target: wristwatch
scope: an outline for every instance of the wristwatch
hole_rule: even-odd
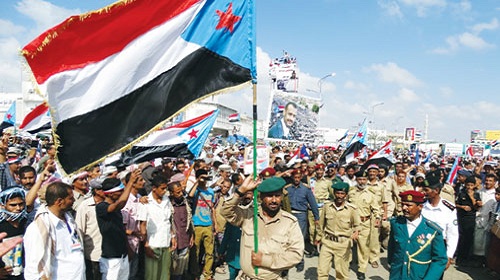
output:
[[[245,196],[243,195],[245,194],[240,191],[239,192],[239,188],[236,188],[235,191],[236,195],[237,194],[241,197]]]

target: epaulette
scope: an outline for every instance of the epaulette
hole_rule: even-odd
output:
[[[456,207],[455,205],[454,205],[450,202],[446,200],[441,198],[442,203],[448,208],[452,211],[454,211]]]
[[[443,229],[436,223],[427,219],[425,219],[425,221],[427,225],[428,226],[441,233],[442,233]]]
[[[346,206],[350,207],[354,209],[357,209],[357,206],[353,204],[346,201],[346,203],[345,201]]]
[[[282,217],[287,218],[293,221],[298,221],[298,220],[295,216],[290,213],[286,212],[288,211],[281,210],[282,216]]]

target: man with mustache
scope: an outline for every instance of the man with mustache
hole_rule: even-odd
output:
[[[440,279],[446,267],[448,260],[446,253],[446,249],[441,228],[421,215],[424,201],[424,194],[413,190],[400,193],[403,215],[391,219],[391,230],[388,251],[388,262],[390,265],[390,279]]]
[[[367,182],[368,180],[368,175],[366,170],[360,170],[355,175],[357,183],[355,187],[349,190],[348,197],[348,202],[351,203],[357,207],[361,223],[360,222],[359,236],[357,242],[357,248],[358,270],[356,273],[358,280],[366,280],[366,272],[370,254],[370,237],[372,228],[379,227],[380,223],[381,211],[377,198],[368,188]]]
[[[297,219],[293,215],[280,209],[283,189],[286,183],[284,179],[277,177],[272,177],[261,182],[252,180],[252,176],[248,176],[242,185],[236,190],[232,197],[223,202],[221,213],[229,223],[242,228],[240,252],[240,258],[241,270],[239,276],[235,279],[283,279],[281,275],[282,272],[295,266],[303,259],[304,241]],[[248,191],[252,191],[256,188],[260,193],[261,204],[258,210],[257,220],[258,230],[258,252],[254,253],[254,234],[253,207],[243,208],[238,206]],[[257,275],[254,268],[259,268]]]
[[[335,265],[335,279],[349,279],[349,264],[351,257],[351,249],[354,241],[358,238],[360,222],[359,215],[355,206],[345,201],[349,188],[349,184],[344,182],[337,182],[332,186],[334,195],[334,201],[325,203],[320,215],[319,228],[316,238],[316,244],[322,244],[319,256],[318,265],[318,279],[328,279],[331,266],[333,261]]]

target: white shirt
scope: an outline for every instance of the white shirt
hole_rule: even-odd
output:
[[[284,118],[282,118],[281,121],[282,122],[283,134],[284,137],[289,137],[290,135],[290,130],[286,124]]]
[[[451,210],[450,208],[443,204],[443,200],[441,197],[437,206],[433,207],[428,201],[424,203],[422,211],[422,215],[427,219],[437,224],[443,231],[443,237],[446,241],[447,253],[448,258],[453,258],[458,242],[458,230],[457,215],[456,210]],[[452,204],[451,202],[448,203]]]
[[[153,197],[153,193],[148,194],[148,203],[139,205],[138,221],[146,221],[147,239],[150,247],[157,248],[165,248],[170,247],[171,237],[171,224],[172,210],[173,208],[167,195],[163,196],[161,203],[158,203]]]
[[[419,217],[412,221],[411,221],[407,219],[407,224],[408,236],[411,237],[414,232],[421,222],[422,220],[422,215],[419,216]]]
[[[482,206],[476,213],[476,225],[480,226],[481,228],[489,230],[489,224],[488,224],[490,216],[490,212],[495,212],[496,203],[495,196],[495,188],[487,189],[483,187],[479,192],[480,197],[482,202]]]
[[[86,259],[96,262],[98,262],[101,256],[101,252],[102,236],[99,229],[96,216],[96,203],[93,197],[89,197],[82,202],[77,210],[76,216],[75,220],[81,235],[83,238],[84,254]]]
[[[50,224],[55,230],[51,231],[52,238],[56,240],[55,257],[54,255],[51,264],[52,280],[60,279],[64,280],[69,279],[85,279],[85,269],[83,247],[76,231],[76,224],[71,218],[66,222],[61,220],[49,211],[49,216],[48,220]],[[44,252],[36,252],[40,248],[39,244],[44,242],[37,226],[36,222],[32,222],[28,227],[24,236],[25,260],[25,267],[24,276],[26,280],[36,279],[40,279],[42,273],[38,272],[38,263],[36,259],[36,254]]]

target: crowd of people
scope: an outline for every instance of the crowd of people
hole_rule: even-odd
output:
[[[308,147],[309,157],[298,160],[292,158],[293,147],[274,145],[270,150],[269,166],[259,172],[256,180],[252,174],[244,174],[243,165],[244,147],[205,147],[200,157],[192,161],[182,158],[166,158],[125,166],[97,164],[69,177],[62,176],[55,161],[56,149],[50,138],[39,139],[34,146],[5,129],[0,146],[0,231],[5,233],[4,243],[23,237],[23,243],[15,242],[0,259],[0,279],[213,279],[216,272],[230,279],[285,279],[291,269],[304,271],[304,257],[318,257],[317,279],[328,279],[333,262],[336,279],[349,279],[350,262],[356,261],[357,279],[365,279],[368,265],[376,269],[380,264],[380,253],[387,249],[391,279],[439,279],[450,265],[486,267],[491,238],[490,229],[500,216],[500,189],[497,184],[500,173],[497,162],[484,159],[465,159],[461,161],[456,180],[451,184],[445,183],[452,169],[454,157],[434,155],[425,163],[416,163],[414,154],[407,150],[396,153],[394,166],[370,164],[361,159],[339,166],[340,151]],[[257,214],[254,220],[254,189],[259,193]]]

